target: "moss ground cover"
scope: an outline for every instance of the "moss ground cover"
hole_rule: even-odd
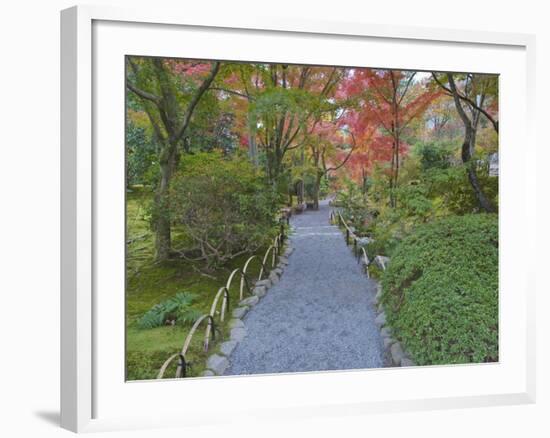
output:
[[[138,328],[138,320],[151,308],[163,301],[171,298],[181,291],[191,293],[195,296],[191,307],[202,314],[209,311],[213,298],[220,287],[224,286],[231,271],[238,267],[242,267],[248,256],[244,255],[234,259],[222,267],[210,272],[201,271],[202,266],[183,260],[170,261],[159,264],[153,262],[153,236],[149,226],[148,207],[152,194],[145,189],[135,189],[127,195],[127,268],[126,291],[126,318],[127,380],[138,380],[155,378],[162,363],[171,355],[179,351],[191,326],[190,322],[179,325],[169,325],[147,329]],[[196,376],[202,372],[206,355],[202,350],[203,332],[199,332],[193,339],[188,360],[192,363],[189,375]],[[255,259],[250,265],[249,270],[252,278],[257,278],[261,264]],[[231,297],[236,297],[238,293],[238,281],[234,281],[230,291]],[[175,366],[165,374],[170,377],[174,375]],[[176,241],[184,237],[175,229]],[[220,327],[223,336],[227,334],[227,327]]]

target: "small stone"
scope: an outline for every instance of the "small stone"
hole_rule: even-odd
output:
[[[241,327],[237,327],[232,329],[231,328],[231,332],[230,336],[231,340],[238,342],[242,341],[246,336],[247,333],[245,328]]]
[[[284,255],[288,257],[289,256],[291,255],[294,250],[294,248],[289,246],[285,249],[284,254]]]
[[[375,322],[377,325],[382,326],[386,324],[386,317],[385,312],[382,312],[376,317]]]
[[[201,373],[201,376],[206,377],[215,376],[214,372],[211,370],[208,369],[206,370]]]
[[[243,327],[245,326],[242,320],[238,319],[233,319],[229,321],[229,327],[232,328]]]
[[[220,346],[219,350],[222,355],[226,356],[230,356],[230,355],[236,347],[237,343],[236,341],[227,341],[223,343]]]
[[[279,276],[281,276],[283,272],[284,271],[280,268],[276,268],[272,270],[272,273],[276,273]]]
[[[266,295],[267,291],[266,287],[264,286],[258,286],[254,288],[253,293],[254,295],[259,297],[260,298]]]
[[[399,342],[395,342],[395,343],[391,345],[391,349],[390,350],[393,363],[397,366],[398,366],[402,363],[401,362],[405,355],[402,348],[400,343]]]
[[[208,358],[207,362],[207,366],[214,374],[218,375],[222,375],[225,371],[229,365],[229,362],[227,358],[223,356],[217,354],[213,354]]]
[[[283,256],[282,255],[279,259],[279,263],[284,265],[288,265],[289,262],[287,257]]]
[[[269,278],[274,286],[276,284],[279,282],[279,277],[276,272],[271,272],[269,276]]]
[[[257,281],[255,284],[256,287],[260,287],[262,286],[266,288],[268,288],[272,286],[271,280],[267,279],[265,279],[263,280]]]
[[[240,319],[245,316],[248,311],[248,307],[244,306],[242,307],[234,308],[232,314],[233,318],[237,318]]]
[[[406,357],[405,357],[401,359],[401,364],[400,362],[401,367],[408,367],[415,366],[414,362],[410,359]]]
[[[390,258],[385,256],[378,255],[374,258],[374,262],[380,269],[385,270],[386,270],[389,264],[390,260]]]
[[[242,306],[247,306],[251,307],[257,304],[259,300],[258,296],[254,295],[249,297],[248,297],[240,302],[239,305]]]
[[[390,337],[391,335],[391,329],[387,327],[383,327],[380,332],[381,336],[384,337]]]
[[[393,338],[389,337],[384,337],[383,340],[383,344],[385,349],[387,349],[396,341]]]

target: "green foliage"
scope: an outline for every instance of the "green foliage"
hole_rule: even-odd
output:
[[[384,195],[379,197],[369,196],[369,207],[374,214],[366,229],[366,233],[376,241],[367,246],[369,257],[378,254],[390,256],[393,250],[403,238],[420,225],[448,215],[463,215],[479,212],[479,204],[468,178],[467,167],[463,165],[447,166],[446,161],[433,160],[430,164],[420,165],[422,158],[408,157],[404,162],[400,185],[395,190],[397,197],[396,207],[392,208],[385,203],[384,180],[384,174],[374,173],[373,178],[373,190]],[[494,205],[498,205],[498,178],[489,177],[486,166],[480,166],[476,171],[480,183],[484,191]],[[423,165],[427,166],[427,170],[422,170]]]
[[[425,223],[444,213],[440,206],[438,201],[431,196],[430,187],[423,182],[421,174],[418,179],[407,180],[403,178],[406,182],[394,190],[397,196],[396,207],[390,207],[385,201],[385,197],[380,201],[371,203],[371,208],[377,213],[367,228],[367,233],[375,240],[367,246],[368,256],[383,255],[390,256],[393,250],[405,236],[409,234],[419,224]],[[417,176],[416,174],[408,170],[404,177]],[[379,190],[380,183],[375,181],[374,186]]]
[[[217,99],[213,93],[206,93],[201,99],[199,104],[196,109],[186,135],[183,142],[185,152],[207,152],[215,150],[220,150],[227,154],[235,150],[238,144],[238,137],[235,126],[235,114],[227,110],[223,106],[224,102]]]
[[[359,186],[352,180],[346,179],[344,182],[345,188],[339,191],[335,200],[335,205],[341,207],[341,212],[344,219],[350,225],[361,235],[364,230],[369,217],[369,211],[366,197]]]
[[[467,167],[463,165],[451,167],[447,169],[431,169],[426,172],[424,183],[429,189],[429,196],[433,199],[438,199],[441,208],[452,214],[467,214],[479,211],[479,204],[477,199],[468,179]],[[487,168],[483,167],[476,170],[479,181],[486,195],[494,205],[498,205],[498,178],[494,177],[489,177]]]
[[[453,154],[454,145],[449,145],[448,143],[434,141],[415,145],[414,152],[420,159],[421,168],[425,171],[432,168],[445,169],[449,167],[451,163],[451,158]]]
[[[448,364],[498,361],[498,219],[496,215],[478,214],[448,217],[419,227],[401,242],[394,252],[388,269],[384,274],[382,282],[383,289],[382,300],[385,307],[388,322],[399,340],[403,341],[416,363],[421,365],[432,364]]]
[[[240,254],[253,252],[267,242],[272,236],[275,224],[274,220],[279,204],[279,197],[274,188],[266,183],[263,175],[254,168],[247,159],[240,157],[225,157],[217,152],[196,154],[182,157],[179,170],[175,176],[172,184],[169,203],[172,217],[182,228],[183,232],[193,240],[195,246],[189,255],[195,258],[205,260],[208,268],[222,264]]]
[[[322,177],[321,180],[319,190],[319,197],[321,198],[325,198],[328,196],[330,188],[329,183],[329,181],[327,177]]]
[[[128,121],[126,131],[127,159],[127,176],[126,181],[128,186],[138,184],[155,185],[158,178],[159,167],[157,157],[157,146],[154,140],[148,135],[143,127],[138,126],[131,121]]]
[[[425,222],[435,215],[433,201],[430,197],[429,187],[421,182],[414,182],[396,189],[397,194],[399,215],[409,218],[415,218],[415,222]]]
[[[166,321],[174,320],[179,325],[183,325],[194,322],[201,314],[198,310],[193,308],[192,304],[196,296],[187,292],[181,292],[170,298],[155,305],[138,320],[137,325],[140,329],[149,329],[165,325]]]
[[[367,228],[367,232],[374,240],[367,245],[366,250],[368,255],[371,259],[378,255],[391,256],[393,250],[410,231],[415,226],[415,222],[414,218],[408,218],[403,214],[404,210],[396,208],[384,207],[376,218],[371,222]]]
[[[226,283],[229,273],[234,269],[243,266],[249,256],[245,255],[231,260],[228,264],[206,277],[200,273],[201,263],[194,264],[182,259],[176,259],[161,263],[152,263],[154,250],[153,236],[149,231],[149,218],[142,213],[151,202],[153,194],[146,188],[138,188],[127,194],[127,216],[128,238],[133,242],[127,246],[126,331],[126,367],[128,380],[154,379],[164,361],[175,352],[180,351],[184,340],[189,332],[189,325],[166,325],[146,330],[137,328],[137,321],[154,305],[172,297],[176,291],[185,290],[197,296],[192,306],[203,314],[208,313],[215,294]],[[202,346],[203,336],[193,336],[187,359],[193,364],[188,374],[192,376],[200,376],[207,356]],[[261,265],[256,258],[247,268],[252,278],[257,278]],[[179,248],[183,235],[177,226],[172,230],[175,243]],[[233,296],[237,291],[238,282],[234,282],[230,292]],[[167,370],[167,376],[174,377],[175,365]],[[223,325],[217,325],[224,335],[228,329]],[[260,248],[256,254],[262,256],[267,248]],[[218,341],[224,338],[217,337]]]

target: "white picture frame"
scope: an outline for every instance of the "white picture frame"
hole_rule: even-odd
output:
[[[521,243],[513,234],[513,226],[524,222],[522,232],[525,246],[534,246],[534,217],[525,208],[512,208],[515,201],[534,199],[536,175],[526,170],[524,155],[535,155],[535,142],[533,134],[535,38],[531,35],[334,22],[325,22],[267,17],[243,16],[238,21],[210,14],[202,16],[153,8],[141,10],[88,6],[79,6],[62,11],[61,18],[61,421],[62,427],[76,432],[198,424],[209,422],[209,412],[215,412],[218,422],[250,417],[333,415],[528,403],[535,400],[534,279],[526,261],[514,261],[512,251],[520,250]],[[281,54],[274,51],[272,42],[280,39],[282,45],[303,40],[314,48],[318,38],[350,46],[364,44],[409,47],[435,51],[452,46],[470,60],[467,68],[460,68],[466,61],[460,58],[446,64],[450,70],[471,71],[476,59],[484,72],[494,64],[496,73],[503,74],[501,109],[502,115],[501,204],[501,287],[515,289],[516,295],[504,293],[501,309],[501,361],[493,366],[482,365],[300,374],[296,375],[189,379],[185,390],[194,405],[167,408],[172,402],[166,394],[182,381],[127,383],[120,381],[120,364],[113,364],[114,374],[108,376],[108,365],[100,351],[110,351],[105,331],[113,334],[114,356],[120,355],[118,340],[123,324],[123,312],[116,321],[120,300],[105,310],[106,299],[98,300],[98,293],[109,283],[117,284],[117,273],[103,269],[103,265],[112,263],[105,253],[121,258],[113,236],[120,236],[120,227],[111,234],[104,229],[105,208],[96,208],[103,203],[120,213],[119,197],[108,198],[106,186],[112,187],[119,175],[120,157],[97,152],[97,145],[109,143],[110,131],[124,129],[117,124],[124,115],[112,118],[115,128],[103,123],[105,104],[101,93],[115,93],[123,78],[118,76],[111,89],[102,85],[110,66],[106,61],[121,54],[149,54],[156,49],[161,56],[180,56],[155,37],[137,53],[127,52],[120,32],[131,32],[137,42],[143,29],[161,39],[171,32],[199,32],[202,38],[232,37],[237,42],[252,36],[266,42],[265,60],[280,59]],[[243,394],[231,409],[222,409],[224,401],[208,405],[209,395],[222,391],[234,394],[237,390]],[[255,43],[239,57],[239,46],[218,55],[221,59],[252,60]],[[207,58],[219,54],[200,39],[191,56]],[[380,67],[430,68],[430,61],[418,56],[415,65],[388,65],[388,61]],[[508,177],[512,162],[517,167],[515,175],[520,184],[513,187]],[[421,394],[411,382],[430,382],[434,385]],[[297,391],[291,402],[280,386],[291,385]],[[130,401],[141,395],[146,406],[142,411]],[[523,138],[521,152],[506,147]],[[322,60],[325,55],[311,50],[310,60]],[[114,285],[113,300],[125,291]],[[367,381],[372,394],[359,394]],[[305,56],[295,47],[289,58]],[[517,279],[512,282],[507,269],[513,267]],[[398,387],[389,389],[388,382],[394,382]],[[389,395],[381,396],[385,384]],[[449,389],[442,382],[455,383]]]

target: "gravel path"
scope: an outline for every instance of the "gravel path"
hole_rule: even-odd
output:
[[[226,375],[370,368],[383,366],[383,351],[379,331],[374,321],[375,315],[372,303],[374,299],[375,283],[366,278],[346,244],[342,234],[337,227],[328,225],[330,209],[326,201],[321,204],[319,211],[307,211],[292,218],[291,223],[294,230],[290,239],[295,249],[281,278],[280,282],[270,288],[268,294],[244,317],[247,333],[246,338],[238,344],[230,359],[231,366],[225,371]]]

